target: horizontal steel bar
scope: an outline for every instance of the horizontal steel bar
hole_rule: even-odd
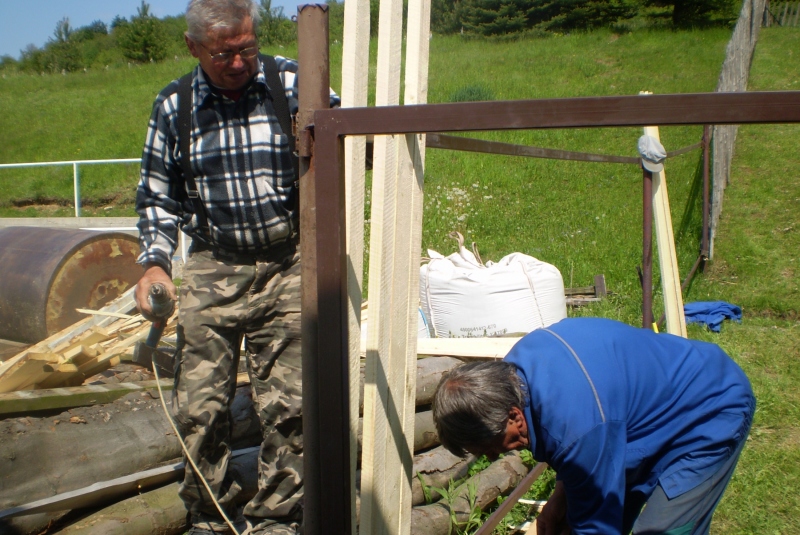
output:
[[[490,516],[476,532],[475,535],[488,535],[492,533],[494,529],[525,493],[530,489],[533,484],[544,472],[548,466],[545,462],[540,462],[527,474],[516,488],[509,496]]]
[[[31,167],[48,166],[69,165],[100,164],[129,163],[141,163],[141,158],[133,158],[131,159],[116,159],[94,160],[81,160],[65,161],[43,162],[22,163],[0,164],[0,168],[16,168]]]
[[[538,158],[605,163],[640,164],[642,158],[610,155],[601,155],[528,146],[439,134],[426,135],[426,148],[432,148],[513,156],[518,156]]]
[[[800,91],[776,92],[703,93],[689,94],[620,96],[437,104],[317,110],[314,117],[316,135],[329,131],[339,135],[393,134],[554,128],[620,127],[624,126],[777,123],[800,123]]]

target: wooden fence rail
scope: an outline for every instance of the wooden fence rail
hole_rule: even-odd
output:
[[[766,8],[764,12],[763,21],[762,25],[766,27],[775,26],[780,26],[797,27],[800,23],[800,1],[778,2],[771,2],[767,1]]]

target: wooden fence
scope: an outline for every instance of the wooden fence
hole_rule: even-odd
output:
[[[783,26],[796,27],[800,25],[800,1],[778,2],[771,2],[767,0],[763,18],[763,26],[767,27],[774,26]]]
[[[752,56],[757,40],[766,5],[767,0],[744,0],[738,21],[727,47],[725,59],[716,90],[718,92],[746,92]],[[730,178],[730,169],[738,127],[734,125],[713,126],[712,138],[713,142],[713,168],[712,173],[713,191],[712,195],[709,258],[713,258],[714,237],[722,208],[723,194]]]

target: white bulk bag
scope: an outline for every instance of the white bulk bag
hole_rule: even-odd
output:
[[[460,250],[446,257],[435,251],[428,250],[430,261],[420,267],[420,303],[434,337],[486,337],[499,336],[509,333],[526,333],[552,324],[567,317],[563,280],[559,270],[554,266],[522,253],[513,253],[496,262],[488,262],[484,265],[477,256],[464,247],[461,235],[456,233]]]

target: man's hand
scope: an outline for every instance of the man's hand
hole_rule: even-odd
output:
[[[550,498],[544,506],[536,521],[537,535],[569,535],[571,531],[566,518],[567,508],[566,494],[561,482],[557,481],[554,491]]]
[[[145,319],[152,322],[158,319],[152,315],[152,309],[148,298],[151,286],[157,283],[164,285],[170,297],[173,301],[177,299],[177,290],[171,278],[161,266],[154,264],[149,264],[145,266],[145,271],[136,286],[135,293],[135,301],[138,309]]]

